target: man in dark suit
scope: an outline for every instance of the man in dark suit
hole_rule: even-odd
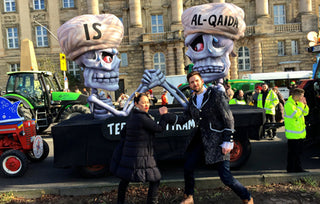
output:
[[[185,199],[180,203],[185,204],[193,204],[193,199],[195,180],[194,175],[194,171],[199,161],[203,160],[203,156],[207,165],[211,165],[214,164],[217,168],[220,178],[224,184],[228,186],[242,199],[244,203],[253,203],[251,196],[247,189],[237,180],[233,177],[230,171],[230,152],[233,147],[233,143],[234,121],[233,116],[228,104],[228,99],[225,93],[215,87],[204,88],[204,82],[199,72],[193,71],[187,75],[187,79],[191,88],[194,92],[190,100],[187,108],[183,115],[180,116],[170,113],[165,117],[168,117],[170,123],[179,124],[183,124],[189,120],[194,119],[196,127],[195,126],[194,133],[187,143],[187,147],[185,157],[184,173],[185,185]]]

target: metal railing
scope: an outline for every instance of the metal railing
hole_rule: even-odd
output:
[[[301,24],[302,23],[289,23],[291,24],[287,24],[275,25],[275,32],[279,33],[282,32],[291,32],[302,31]]]
[[[178,40],[183,39],[183,32],[182,30],[178,30],[176,31],[171,31],[160,33],[146,33],[142,34],[143,43],[144,42],[156,42],[163,41]]]

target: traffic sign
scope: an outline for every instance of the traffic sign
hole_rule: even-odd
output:
[[[65,54],[61,53],[60,54],[60,65],[61,71],[67,71],[66,61],[66,57]]]

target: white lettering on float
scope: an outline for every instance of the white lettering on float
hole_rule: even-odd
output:
[[[120,132],[126,123],[127,122],[124,122],[120,123],[111,123],[107,125],[107,127],[109,130],[109,135],[114,135],[112,134],[116,135],[119,135],[120,133]]]
[[[194,120],[189,120],[189,121],[185,123],[185,124],[181,126],[180,124],[172,125],[167,124],[166,130],[169,131],[169,130],[173,131],[177,130],[175,131],[184,130],[189,130],[195,127],[195,123]]]
[[[195,123],[194,120],[189,120],[189,121],[182,125],[178,124],[174,125],[171,125],[167,124],[166,129],[166,131],[179,131],[190,130],[195,127]],[[107,128],[109,133],[109,135],[120,135],[120,132],[124,126],[125,126],[126,122],[120,122],[118,123],[111,123],[107,124]]]

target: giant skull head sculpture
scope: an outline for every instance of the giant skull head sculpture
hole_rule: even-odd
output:
[[[244,13],[242,9],[230,3],[211,3],[192,7],[185,10],[182,15],[182,23],[184,28],[185,42],[186,46],[188,46],[188,50],[186,54],[194,64],[193,69],[195,71],[199,71],[204,81],[209,82],[224,78],[228,74],[231,63],[230,64],[229,56],[233,49],[234,41],[243,36],[245,30]]]
[[[118,84],[119,80],[119,70],[120,60],[117,56],[118,52],[116,49],[108,48],[109,49],[95,50],[87,52],[76,59],[77,64],[81,66],[81,67],[85,67],[84,74],[85,86],[91,88],[98,88],[105,89],[109,91],[114,91],[120,89]]]
[[[103,89],[110,91],[114,91],[118,89],[120,59],[117,57],[118,53],[117,49],[121,42],[123,35],[123,26],[120,20],[115,16],[111,14],[104,14],[100,15],[84,15],[75,17],[64,24],[58,29],[58,36],[61,48],[72,60],[75,60],[78,65],[85,68],[84,73],[85,86],[90,88]]]
[[[185,43],[188,47],[186,54],[190,59],[194,63],[193,70],[200,72],[203,79],[206,83],[213,81],[220,78],[224,78],[228,73],[230,65],[229,55],[233,49],[233,40],[224,36],[218,35],[211,35],[202,33],[190,34],[186,39]]]

